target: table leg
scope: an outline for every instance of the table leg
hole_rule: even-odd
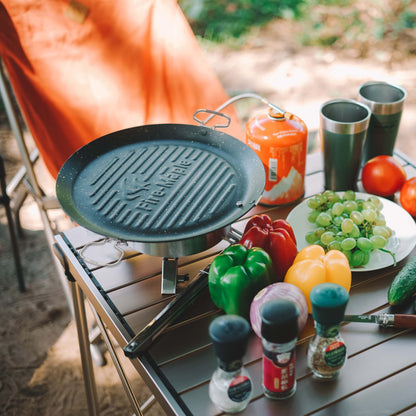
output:
[[[74,316],[77,329],[80,352],[83,373],[84,383],[89,413],[90,416],[99,416],[97,394],[95,380],[90,349],[87,318],[86,317],[83,292],[76,282],[70,282],[74,309]]]
[[[100,317],[93,307],[91,307],[95,317],[98,326],[100,330],[117,371],[126,393],[129,399],[131,405],[134,411],[136,416],[143,416],[142,410],[134,394],[131,386],[127,378],[117,355],[114,347],[111,341],[102,321]]]

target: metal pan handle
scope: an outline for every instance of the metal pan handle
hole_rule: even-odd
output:
[[[214,131],[218,128],[226,128],[230,125],[231,121],[231,118],[227,115],[218,111],[211,110],[205,109],[198,109],[193,115],[193,119],[201,125],[204,126],[210,121],[213,117],[218,116],[222,117],[226,119],[226,124],[215,124],[212,128]],[[204,120],[202,120],[196,116],[200,113],[207,113],[212,114]]]

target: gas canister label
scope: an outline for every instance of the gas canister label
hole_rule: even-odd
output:
[[[277,176],[278,160],[276,159],[269,159],[269,173],[268,177],[269,181],[277,181]]]

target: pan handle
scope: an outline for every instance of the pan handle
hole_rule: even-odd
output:
[[[107,237],[102,240],[96,241],[92,241],[86,244],[79,252],[82,259],[86,262],[91,264],[95,266],[104,267],[111,267],[116,265],[122,261],[124,257],[125,251],[119,246],[126,243],[114,238]],[[113,247],[118,254],[118,256],[116,259],[109,262],[99,262],[93,259],[88,257],[86,254],[87,249],[94,246],[104,245],[108,243],[112,243]]]
[[[214,131],[218,128],[226,128],[230,125],[231,121],[231,118],[227,115],[218,111],[211,110],[205,109],[198,109],[193,115],[193,119],[201,125],[204,126],[215,116],[220,116],[226,119],[226,124],[215,124],[212,128]],[[196,116],[200,113],[207,113],[211,114],[209,117],[204,120],[202,120]]]

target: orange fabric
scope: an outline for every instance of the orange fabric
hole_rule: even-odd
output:
[[[124,0],[110,1],[80,0],[89,10],[84,22],[79,23],[67,16],[69,0],[5,0],[0,2],[0,52],[21,109],[41,155],[50,173],[55,177],[65,160],[77,149],[92,140],[105,134],[128,127],[157,123],[179,123],[196,124],[192,117],[196,110],[202,108],[213,110],[229,99],[213,70],[209,66],[176,0]],[[243,140],[238,119],[231,107],[223,110],[234,118],[226,132]]]

